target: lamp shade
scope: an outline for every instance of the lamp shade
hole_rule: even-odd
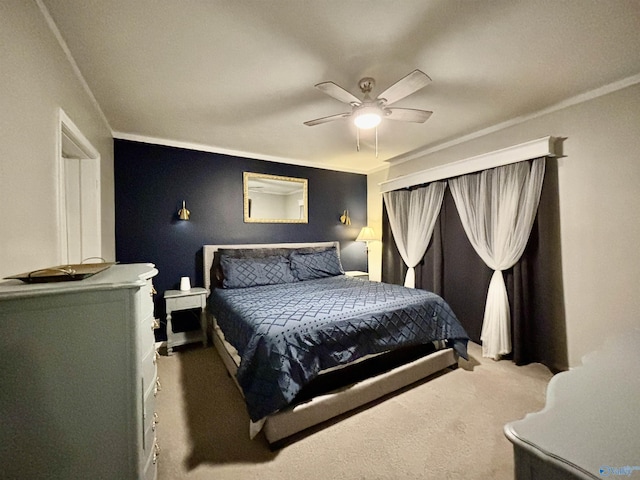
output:
[[[365,242],[377,240],[374,230],[370,227],[366,226],[362,228],[355,241],[361,242],[359,241]]]

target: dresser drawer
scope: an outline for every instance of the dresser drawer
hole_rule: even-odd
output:
[[[149,455],[146,458],[146,463],[144,467],[143,480],[157,480],[157,463],[159,459],[159,455],[160,451],[154,447],[150,449]],[[155,445],[155,439],[154,442],[152,445]]]
[[[155,345],[155,340],[154,327],[157,321],[153,316],[153,314],[149,314],[147,317],[143,317],[143,319],[140,323],[139,327],[138,344],[139,350],[141,353],[146,352]]]
[[[146,406],[151,398],[151,397],[155,397],[161,389],[160,378],[159,376],[156,376],[148,381],[150,382],[145,384],[145,380],[143,380],[145,404]],[[153,405],[150,406],[153,408]]]
[[[155,432],[156,428],[157,418],[156,412],[152,410],[148,410],[146,415],[145,422],[145,429],[143,447],[144,454],[145,458],[148,453],[152,451],[156,442],[156,436]],[[149,407],[153,408],[155,401],[150,401]]]
[[[155,411],[156,401],[154,389],[152,389],[144,396],[143,415],[143,430],[144,434],[142,447],[146,457],[147,453],[153,448],[155,440],[155,427],[158,420],[157,412]]]
[[[156,352],[153,345],[147,351],[141,362],[141,371],[145,388],[145,395],[151,385],[155,384],[157,373],[156,356]]]
[[[154,305],[154,301],[153,297],[155,292],[155,290],[150,280],[145,285],[141,287],[138,293],[139,297],[139,310],[140,318],[144,318],[149,315],[153,315]]]

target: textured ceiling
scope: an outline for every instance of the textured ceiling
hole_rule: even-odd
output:
[[[580,94],[640,73],[640,2],[636,0],[268,0],[217,1],[209,0],[42,0],[116,136],[181,145],[249,157],[365,173],[381,167],[389,159],[431,147],[524,115],[529,115]],[[331,80],[361,98],[357,81],[366,75],[376,79],[375,95],[416,68],[430,75],[433,83],[393,105],[434,111],[433,116],[424,124],[384,121],[379,128],[379,155],[376,159],[372,132],[361,132],[361,151],[357,153],[355,129],[347,119],[308,128],[303,121],[348,111],[349,107],[313,88],[316,83]]]

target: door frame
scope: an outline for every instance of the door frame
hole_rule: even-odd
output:
[[[60,264],[69,263],[68,220],[66,203],[67,195],[67,177],[65,164],[68,157],[75,158],[85,162],[89,162],[89,176],[80,174],[83,181],[96,182],[96,201],[91,203],[97,203],[95,211],[91,212],[96,216],[96,227],[98,231],[93,234],[97,243],[97,249],[101,251],[101,221],[100,168],[100,154],[61,107],[58,114],[57,148],[58,198],[57,212],[58,216],[59,250]],[[86,213],[81,216],[81,224],[85,223]]]

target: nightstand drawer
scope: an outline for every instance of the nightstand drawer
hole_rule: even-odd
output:
[[[182,310],[194,308],[202,308],[202,297],[199,295],[192,295],[188,296],[167,299],[167,309],[171,309],[173,311],[178,310]]]

